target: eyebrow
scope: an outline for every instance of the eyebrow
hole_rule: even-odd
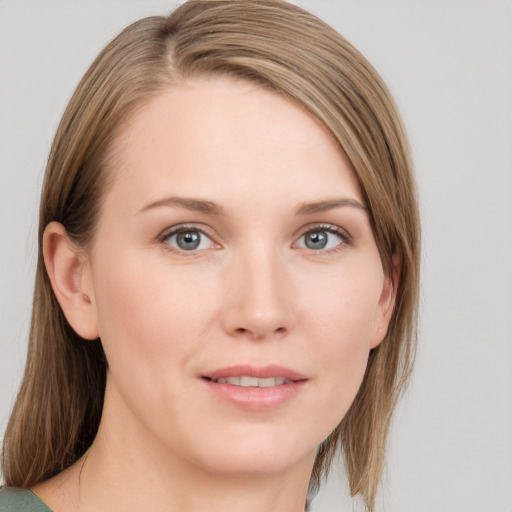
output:
[[[348,198],[335,198],[337,199],[332,199],[315,202],[305,203],[300,204],[296,211],[296,215],[305,215],[322,212],[341,207],[351,207],[368,212],[368,208],[360,202],[354,199]]]
[[[154,208],[165,207],[179,207],[209,215],[215,215],[220,216],[224,215],[224,211],[221,206],[211,201],[203,200],[194,198],[172,197],[168,197],[153,202],[140,209],[138,214]],[[336,199],[324,200],[315,202],[301,203],[296,210],[296,215],[307,215],[326,211],[337,208],[346,207],[352,207],[368,212],[367,207],[355,199],[347,198],[338,198]]]
[[[138,214],[154,208],[163,207],[179,207],[209,215],[223,215],[224,213],[222,207],[213,202],[194,198],[172,197],[167,197],[151,203],[139,210]]]

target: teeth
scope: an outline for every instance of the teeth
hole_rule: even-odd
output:
[[[261,387],[274,387],[276,384],[276,378],[270,377],[272,378],[263,378],[259,379],[258,386]]]
[[[245,387],[258,387],[262,388],[267,387],[272,387],[279,386],[291,382],[283,377],[258,378],[249,376],[239,376],[241,377],[236,377],[218,378],[215,382],[223,384],[227,383],[228,384]]]
[[[243,387],[257,387],[259,383],[259,379],[255,377],[242,376],[241,378],[240,376],[240,385]]]

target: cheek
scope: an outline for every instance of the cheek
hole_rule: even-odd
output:
[[[309,323],[309,328],[317,331],[319,342],[329,350],[336,351],[345,346],[348,351],[361,347],[369,351],[369,345],[379,313],[379,303],[384,283],[384,277],[380,267],[379,259],[375,264],[364,264],[360,262],[356,265],[348,265],[341,271],[334,271],[315,276],[311,283],[300,283],[299,288],[303,290],[315,290],[309,293],[302,293],[301,308],[304,313],[305,321]]]
[[[327,436],[337,425],[346,413],[357,393],[365,373],[370,349],[370,342],[372,338],[379,309],[379,301],[382,289],[383,276],[378,265],[372,267],[364,273],[360,271],[334,274],[327,280],[324,293],[311,294],[307,302],[309,309],[306,328],[309,333],[309,339],[314,340],[314,356],[321,369],[319,383],[319,400],[324,406],[318,413],[326,422],[331,430],[326,431]]]
[[[108,264],[96,271],[95,294],[97,305],[99,330],[111,371],[115,372],[117,367],[130,371],[140,373],[149,366],[148,375],[153,375],[155,370],[161,366],[168,369],[170,364],[178,364],[178,357],[183,365],[192,346],[191,341],[199,339],[199,334],[203,330],[210,307],[201,295],[196,283],[187,283],[180,273],[180,269],[170,269],[164,266],[148,264],[148,260],[136,255],[129,255],[117,259],[114,264]]]
[[[197,285],[201,276],[196,274],[198,282],[191,282],[186,272],[179,268],[153,264],[139,254],[118,257],[115,263],[98,270],[96,282],[99,331],[109,367],[110,390],[116,398],[111,403],[112,410],[122,416],[124,410],[132,411],[129,417],[136,417],[164,440],[168,438],[171,425],[176,425],[176,418],[186,417],[183,402],[187,384],[198,353],[204,352],[208,338],[203,335],[215,314],[212,309],[215,300]],[[158,430],[165,424],[167,431]]]

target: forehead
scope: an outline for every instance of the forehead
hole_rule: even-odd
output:
[[[222,77],[200,79],[169,89],[142,106],[121,131],[116,150],[114,188],[119,187],[132,192],[134,201],[154,200],[158,194],[170,193],[198,197],[215,195],[219,201],[235,190],[253,197],[272,196],[272,190],[284,201],[283,190],[292,195],[296,187],[299,193],[328,195],[341,188],[340,192],[348,192],[361,199],[358,183],[345,155],[330,133],[310,114],[284,97],[253,83]]]

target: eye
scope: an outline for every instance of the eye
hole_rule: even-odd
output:
[[[198,229],[190,228],[182,228],[177,229],[174,231],[165,235],[163,239],[164,243],[179,251],[187,252],[204,250],[212,247],[214,242],[204,233]]]
[[[328,226],[326,227],[319,227],[309,230],[302,235],[297,242],[297,247],[305,248],[314,251],[327,251],[338,248],[345,243],[348,243],[348,236],[341,229],[334,226]]]

